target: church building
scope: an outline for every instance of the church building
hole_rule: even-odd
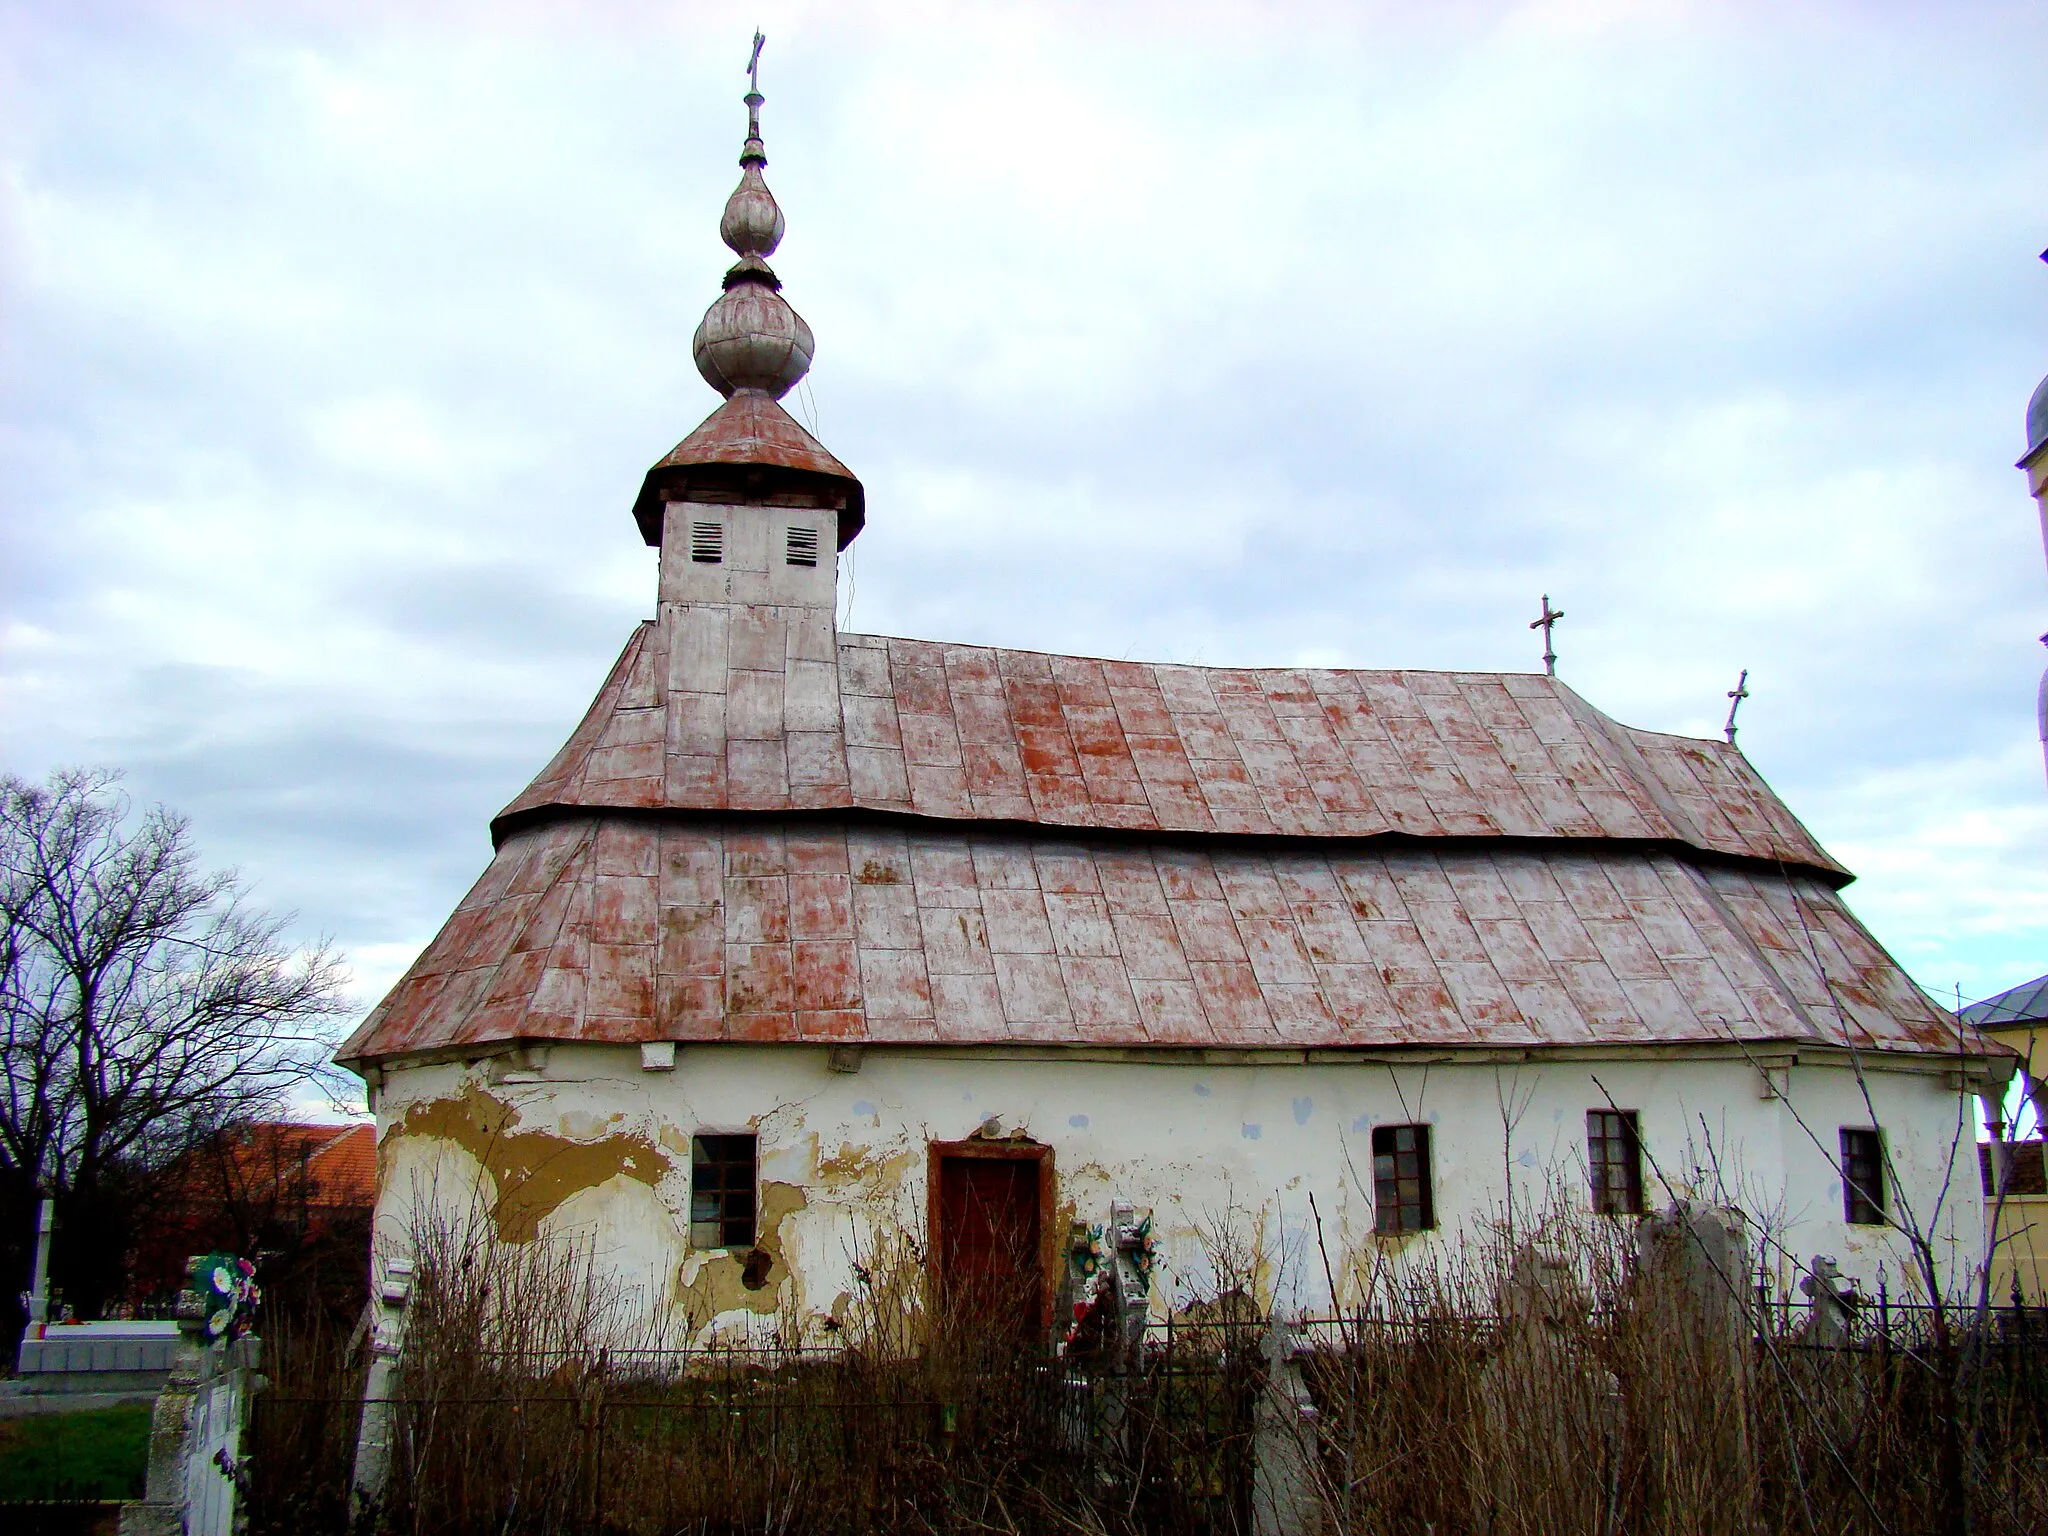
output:
[[[479,1199],[499,1240],[585,1243],[600,1271],[698,1340],[835,1328],[877,1255],[911,1254],[943,1280],[1007,1274],[1026,1330],[1053,1329],[1082,1275],[1120,1247],[1157,1315],[1213,1293],[1219,1233],[1248,1244],[1258,1305],[1310,1312],[1355,1300],[1363,1277],[1478,1237],[1504,1214],[1558,1204],[1617,1222],[1683,1197],[1747,1212],[1766,1281],[1783,1294],[1815,1253],[1869,1289],[1913,1286],[1906,1231],[1924,1232],[1953,1276],[1983,1261],[1972,1092],[1994,1092],[2009,1059],[1928,1000],[1841,901],[1849,880],[1733,745],[1624,727],[1548,674],[1157,665],[838,631],[838,563],[868,518],[862,482],[778,404],[811,366],[814,339],[768,263],[784,233],[750,90],[748,132],[719,232],[737,256],[693,340],[696,365],[724,402],[647,473],[632,518],[660,555],[658,594],[563,749],[491,824],[495,856],[445,926],[339,1053],[369,1084],[380,1137],[380,1252],[392,1254],[419,1202]]]

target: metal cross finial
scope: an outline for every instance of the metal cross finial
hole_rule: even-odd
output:
[[[1544,650],[1543,657],[1546,675],[1555,677],[1555,663],[1557,658],[1553,647],[1553,626],[1564,617],[1563,611],[1551,609],[1548,595],[1544,594],[1542,600],[1542,612],[1540,617],[1527,626],[1532,630],[1540,628],[1544,631]]]
[[[749,110],[749,138],[759,138],[758,109],[764,99],[759,92],[758,73],[760,58],[766,36],[757,30],[753,38],[752,50],[747,72],[749,79],[749,90],[745,100]]]
[[[1727,696],[1731,702],[1724,728],[1725,739],[1731,745],[1735,744],[1737,729],[1736,719],[1740,703],[1750,695],[1746,686],[1747,668],[1741,670],[1737,690],[1728,691]]]

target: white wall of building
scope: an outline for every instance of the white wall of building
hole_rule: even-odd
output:
[[[760,1329],[790,1309],[814,1319],[847,1308],[858,1264],[873,1264],[898,1234],[924,1235],[928,1142],[965,1139],[992,1119],[1054,1149],[1059,1220],[1103,1221],[1113,1199],[1152,1209],[1161,1252],[1155,1304],[1183,1304],[1212,1291],[1211,1245],[1225,1228],[1258,1245],[1260,1304],[1316,1311],[1330,1305],[1324,1255],[1346,1301],[1359,1266],[1411,1263],[1489,1233],[1510,1186],[1525,1220],[1553,1189],[1587,1210],[1586,1111],[1610,1105],[1639,1112],[1651,1208],[1678,1193],[1741,1206],[1770,1230],[1780,1295],[1814,1254],[1829,1254],[1870,1293],[1883,1277],[1895,1299],[1914,1293],[1911,1251],[1898,1231],[1846,1224],[1836,1158],[1838,1128],[1878,1126],[1894,1169],[1889,1208],[1932,1236],[1950,1288],[1982,1260],[1983,1219],[1968,1101],[1949,1075],[1866,1057],[1862,1084],[1846,1060],[1763,1071],[1740,1055],[1414,1064],[1356,1060],[1093,1059],[996,1051],[866,1050],[855,1073],[831,1071],[825,1047],[720,1045],[681,1048],[672,1071],[643,1071],[639,1048],[576,1044],[493,1061],[389,1069],[377,1101],[384,1168],[378,1244],[392,1251],[417,1200],[503,1202],[508,1239],[571,1238],[592,1248],[604,1273],[695,1329]],[[688,1247],[689,1137],[695,1131],[753,1131],[760,1137],[763,1241],[777,1259],[766,1287],[742,1289],[736,1257]],[[1412,1121],[1432,1127],[1437,1231],[1419,1239],[1373,1236],[1370,1129]]]

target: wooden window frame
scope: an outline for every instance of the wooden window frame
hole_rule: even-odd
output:
[[[1643,1161],[1638,1111],[1601,1108],[1587,1110],[1587,1157],[1592,1208],[1595,1214],[1617,1216],[1644,1214]],[[1621,1189],[1615,1189],[1606,1174],[1618,1168],[1622,1175]],[[1609,1151],[1618,1142],[1620,1149],[1618,1156]]]
[[[690,1247],[698,1251],[728,1251],[753,1248],[758,1241],[760,1205],[760,1137],[753,1131],[698,1130],[692,1133],[690,1199],[688,1228]],[[700,1194],[698,1145],[705,1142],[730,1142],[742,1139],[750,1144],[749,1171],[749,1208],[744,1239],[735,1240],[732,1236],[736,1219],[725,1212],[725,1196],[737,1192],[722,1180],[718,1189],[710,1192],[718,1197],[720,1214],[714,1218],[719,1228],[720,1241],[712,1244],[699,1243],[697,1229],[702,1223],[696,1218],[696,1204]],[[711,1160],[706,1166],[724,1169],[734,1166],[733,1159]]]
[[[928,1142],[927,1173],[927,1269],[935,1286],[942,1282],[942,1165],[947,1158],[966,1158],[1032,1161],[1038,1165],[1040,1204],[1040,1329],[1051,1328],[1056,1295],[1063,1274],[1059,1241],[1054,1229],[1056,1210],[1056,1168],[1053,1147],[1035,1142],[971,1139]]]
[[[1370,1144],[1373,1163],[1375,1235],[1393,1237],[1434,1230],[1437,1225],[1433,1191],[1434,1175],[1431,1126],[1423,1123],[1406,1123],[1372,1127]],[[1415,1132],[1414,1154],[1418,1159],[1418,1200],[1412,1204],[1418,1219],[1411,1225],[1406,1218],[1411,1203],[1400,1200],[1399,1141],[1401,1132]],[[1390,1180],[1382,1179],[1378,1162],[1384,1154],[1396,1157],[1394,1177]],[[1390,1182],[1394,1190],[1391,1223],[1387,1217],[1390,1207],[1385,1195]],[[1390,1151],[1382,1153],[1382,1138],[1386,1139]]]
[[[1840,1169],[1844,1198],[1844,1219],[1847,1224],[1863,1226],[1888,1226],[1886,1163],[1881,1129],[1874,1127],[1841,1127],[1839,1133]],[[1867,1171],[1859,1178],[1858,1164],[1867,1164]]]

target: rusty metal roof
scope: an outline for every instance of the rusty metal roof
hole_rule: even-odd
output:
[[[843,549],[864,525],[864,491],[857,478],[767,394],[747,389],[734,394],[647,473],[633,511],[646,544],[660,545],[664,503],[668,500],[707,499],[749,500],[794,491],[810,500],[839,507],[839,547]]]
[[[1037,1043],[1124,1046],[1311,1047],[1655,1045],[1772,1041],[1946,1053],[1958,1050],[1954,1020],[1922,994],[1845,908],[1828,880],[1601,846],[1342,850],[1181,843],[751,816],[694,820],[595,812],[513,833],[446,926],[340,1053],[351,1061],[512,1041],[843,1041],[885,1044]]]
[[[700,811],[870,809],[962,823],[1016,823],[1051,829],[1261,837],[1563,840],[1691,849],[1708,855],[1794,866],[1841,885],[1851,876],[1824,851],[1732,745],[1623,728],[1555,679],[1531,674],[1217,668],[1111,661],[849,634],[838,637],[837,730],[785,731],[782,636],[767,635],[757,671],[735,662],[755,727],[721,713],[727,737],[710,751],[689,716],[693,700],[668,688],[668,646],[652,621],[635,632],[572,740],[497,820],[500,833],[567,806]]]
[[[673,688],[672,634],[655,621],[638,627],[570,742],[494,824],[496,858],[444,929],[341,1051],[351,1061],[523,1041],[741,1041],[1350,1048],[1802,1043],[1933,1053],[1995,1050],[1924,996],[1835,894],[1848,879],[1732,746],[1620,727],[1554,679],[1528,674],[1205,668],[1105,661],[851,634],[822,649],[767,609],[734,610],[716,707]]]

